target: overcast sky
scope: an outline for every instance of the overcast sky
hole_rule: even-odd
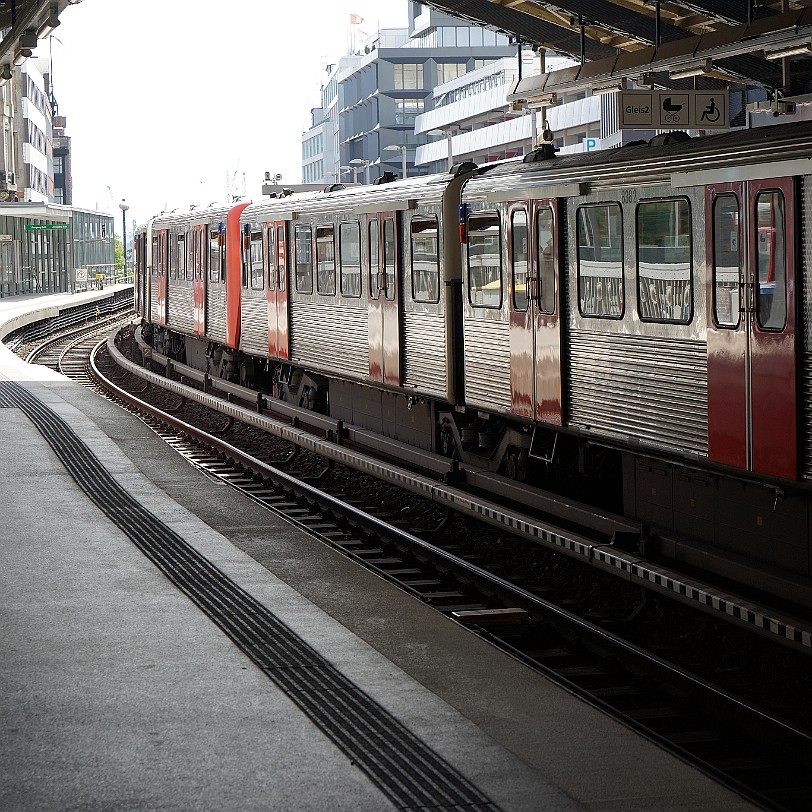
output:
[[[207,4],[194,0],[87,0],[64,10],[51,44],[55,95],[72,141],[74,197],[75,206],[114,212],[120,230],[119,201],[124,197],[129,205],[128,231],[133,218],[141,222],[161,211],[225,201],[228,186],[241,193],[257,200],[265,171],[282,174],[283,182],[301,182],[301,135],[310,125],[310,109],[319,105],[325,66],[348,52],[350,13],[364,18],[358,29],[371,33],[382,27],[406,26],[407,0],[236,0]],[[36,56],[49,58],[48,42],[40,42]]]

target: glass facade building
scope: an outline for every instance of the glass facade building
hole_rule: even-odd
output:
[[[416,150],[429,141],[428,136],[415,134],[415,121],[434,106],[433,89],[440,83],[455,79],[516,52],[505,35],[470,24],[417,2],[407,2],[408,27],[384,29],[351,47],[351,52],[328,67],[320,107],[314,109],[312,127],[302,135],[302,174],[304,182],[373,182],[385,172],[402,175],[404,149],[408,176],[427,173],[427,169],[415,163]]]
[[[37,293],[67,292],[76,289],[76,269],[84,269],[89,282],[95,281],[97,275],[103,275],[107,281],[115,276],[114,241],[114,221],[112,215],[43,204],[14,203],[0,206],[0,297]]]

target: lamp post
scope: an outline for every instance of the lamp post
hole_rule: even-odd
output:
[[[129,208],[124,198],[118,205],[122,211],[122,234],[123,258],[125,275],[126,277],[127,263],[126,231],[126,213]]]
[[[370,168],[371,162],[363,159],[353,159],[349,161],[349,165],[352,167],[364,168],[365,172],[365,182],[368,186],[370,183]]]
[[[427,134],[433,136],[444,136],[447,138],[448,160],[448,171],[451,171],[453,164],[453,145],[452,141],[454,132],[453,129],[434,129],[427,132]]]
[[[392,145],[383,147],[384,151],[401,151],[402,174],[402,178],[407,178],[407,162],[406,153],[407,149],[406,145]]]

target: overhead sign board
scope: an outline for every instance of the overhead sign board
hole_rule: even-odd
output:
[[[727,91],[698,91],[628,90],[617,93],[619,129],[728,129],[730,125],[729,120],[729,97]]]
[[[24,225],[26,231],[39,231],[62,230],[66,230],[70,228],[70,223],[54,223],[36,224],[28,223]]]

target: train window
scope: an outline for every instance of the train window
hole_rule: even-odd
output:
[[[692,319],[693,303],[691,241],[691,212],[687,199],[645,201],[638,205],[636,216],[638,289],[638,306],[641,319],[646,320],[681,323],[688,324]]]
[[[304,226],[295,226],[295,257],[296,279],[296,291],[303,293],[312,293],[313,287],[312,271],[313,267],[312,250],[312,229],[310,225]]]
[[[154,236],[152,240],[152,261],[151,274],[154,278],[158,273],[158,237]]]
[[[549,314],[556,313],[556,270],[553,210],[547,206],[538,210],[536,223],[537,231],[539,291],[539,306],[542,313]]]
[[[412,217],[411,228],[412,295],[415,301],[435,303],[439,301],[439,266],[438,218],[434,216]]]
[[[740,211],[738,198],[732,194],[718,195],[713,204],[713,275],[714,313],[717,324],[722,327],[737,327],[740,322],[740,290],[741,268],[740,235]]]
[[[511,217],[511,261],[513,292],[513,304],[516,311],[525,312],[528,308],[527,272],[529,259],[528,250],[528,239],[527,214],[525,209],[514,211]]]
[[[786,325],[787,319],[785,209],[783,196],[780,191],[759,192],[756,199],[757,248],[756,316],[759,328],[771,331],[782,331]]]
[[[384,252],[383,256],[384,274],[384,294],[386,299],[391,300],[395,299],[395,269],[396,257],[395,234],[395,225],[393,219],[384,219]]]
[[[189,245],[187,254],[188,258],[187,271],[187,278],[193,281],[199,277],[198,269],[199,267],[198,241],[199,233],[197,230],[193,230],[190,235]]]
[[[328,295],[334,295],[336,291],[335,256],[334,227],[330,226],[320,226],[316,228],[316,245],[317,293]]]
[[[174,235],[170,232],[168,233],[169,243],[169,255],[168,272],[169,278],[174,280],[178,278],[178,264],[181,242],[181,235]]]
[[[622,317],[624,309],[622,217],[620,205],[614,203],[580,207],[577,211],[578,279],[579,308],[582,315],[615,318]]]
[[[211,232],[209,243],[209,277],[211,282],[218,282],[220,270],[220,236],[215,232]]]
[[[343,295],[355,297],[360,297],[362,284],[361,279],[360,234],[360,226],[357,222],[345,222],[340,224],[339,236],[340,240],[339,248],[340,260],[340,288]]]
[[[264,247],[262,230],[256,230],[251,232],[250,243],[251,286],[255,290],[264,290]]]
[[[479,212],[469,216],[467,228],[468,238],[468,267],[469,299],[472,305],[480,307],[500,308],[502,301],[501,258],[501,242],[499,212]]]
[[[275,229],[272,225],[267,227],[267,285],[269,290],[275,290],[276,265],[276,250],[274,242]]]
[[[186,234],[179,234],[177,237],[177,278],[180,280],[185,280],[187,275],[187,265]]]
[[[285,291],[286,287],[286,251],[285,226],[281,225],[277,227],[277,238],[276,242],[277,252],[277,264],[278,268],[277,283],[279,291]]]
[[[369,291],[370,298],[375,299],[379,297],[380,290],[379,281],[379,229],[377,220],[371,220],[368,226],[369,248]]]
[[[159,235],[158,246],[158,276],[165,279],[167,275],[167,250],[168,232],[163,232]]]

